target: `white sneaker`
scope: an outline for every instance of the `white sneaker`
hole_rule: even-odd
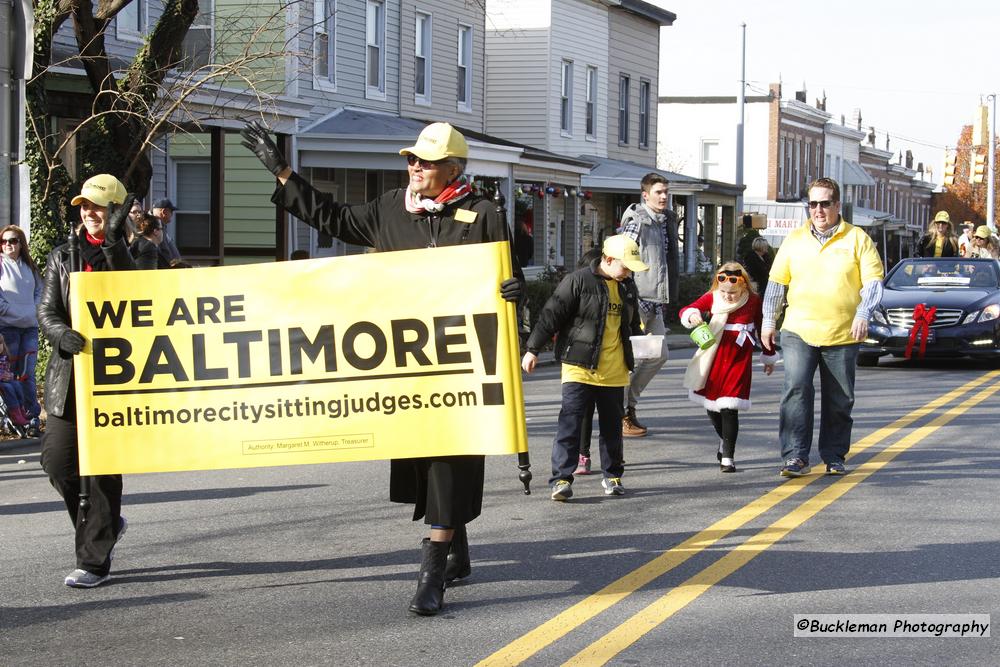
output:
[[[626,494],[620,478],[605,478],[601,481],[603,486],[605,495],[610,495],[621,496]]]
[[[77,588],[92,588],[101,585],[111,578],[110,574],[103,575],[98,575],[82,569],[75,569],[63,580],[66,586]]]

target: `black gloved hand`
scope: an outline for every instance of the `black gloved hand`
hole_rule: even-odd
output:
[[[61,337],[59,341],[59,347],[62,351],[72,355],[78,354],[83,350],[85,343],[85,339],[81,333],[71,329],[67,329]]]
[[[242,139],[241,144],[256,155],[269,171],[276,176],[288,167],[286,160],[272,139],[267,129],[257,121],[253,121],[246,124],[240,132]]]
[[[515,302],[521,297],[522,289],[520,281],[514,276],[503,281],[500,285],[500,296],[506,301],[511,302]]]
[[[104,229],[105,233],[105,238],[104,243],[109,246],[113,245],[123,238],[127,228],[126,223],[133,204],[136,198],[134,194],[128,194],[121,205],[117,205],[110,201],[107,206]]]

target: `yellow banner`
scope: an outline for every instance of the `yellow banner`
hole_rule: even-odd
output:
[[[71,318],[88,343],[74,361],[81,474],[85,475],[214,469],[466,454],[498,455],[527,451],[515,308],[498,297],[499,282],[512,274],[506,242],[333,258],[214,268],[72,274]]]

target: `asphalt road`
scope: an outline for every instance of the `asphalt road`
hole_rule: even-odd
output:
[[[125,505],[131,528],[116,552],[114,580],[95,590],[73,590],[61,584],[73,564],[71,531],[64,509],[39,468],[37,446],[0,451],[0,665],[334,665],[611,664],[617,665],[780,664],[999,664],[993,638],[795,638],[793,620],[800,614],[1000,613],[997,422],[1000,372],[968,362],[887,363],[859,371],[851,474],[839,479],[814,474],[791,482],[777,476],[776,412],[782,373],[755,376],[754,409],[742,416],[736,475],[719,474],[710,422],[679,387],[687,351],[681,351],[651,384],[638,413],[651,430],[647,438],[626,440],[626,497],[603,497],[599,475],[577,479],[573,501],[562,504],[547,499],[548,458],[559,405],[558,367],[543,368],[524,383],[535,483],[531,497],[520,493],[513,456],[488,459],[484,515],[470,526],[474,574],[447,592],[445,613],[429,619],[405,612],[414,588],[423,524],[411,523],[408,508],[387,503],[388,464],[381,462],[127,476]]]

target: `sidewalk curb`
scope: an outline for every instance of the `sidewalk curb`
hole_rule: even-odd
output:
[[[0,452],[11,452],[23,449],[29,449],[36,451],[40,451],[40,438],[23,438],[21,439],[0,441]]]

